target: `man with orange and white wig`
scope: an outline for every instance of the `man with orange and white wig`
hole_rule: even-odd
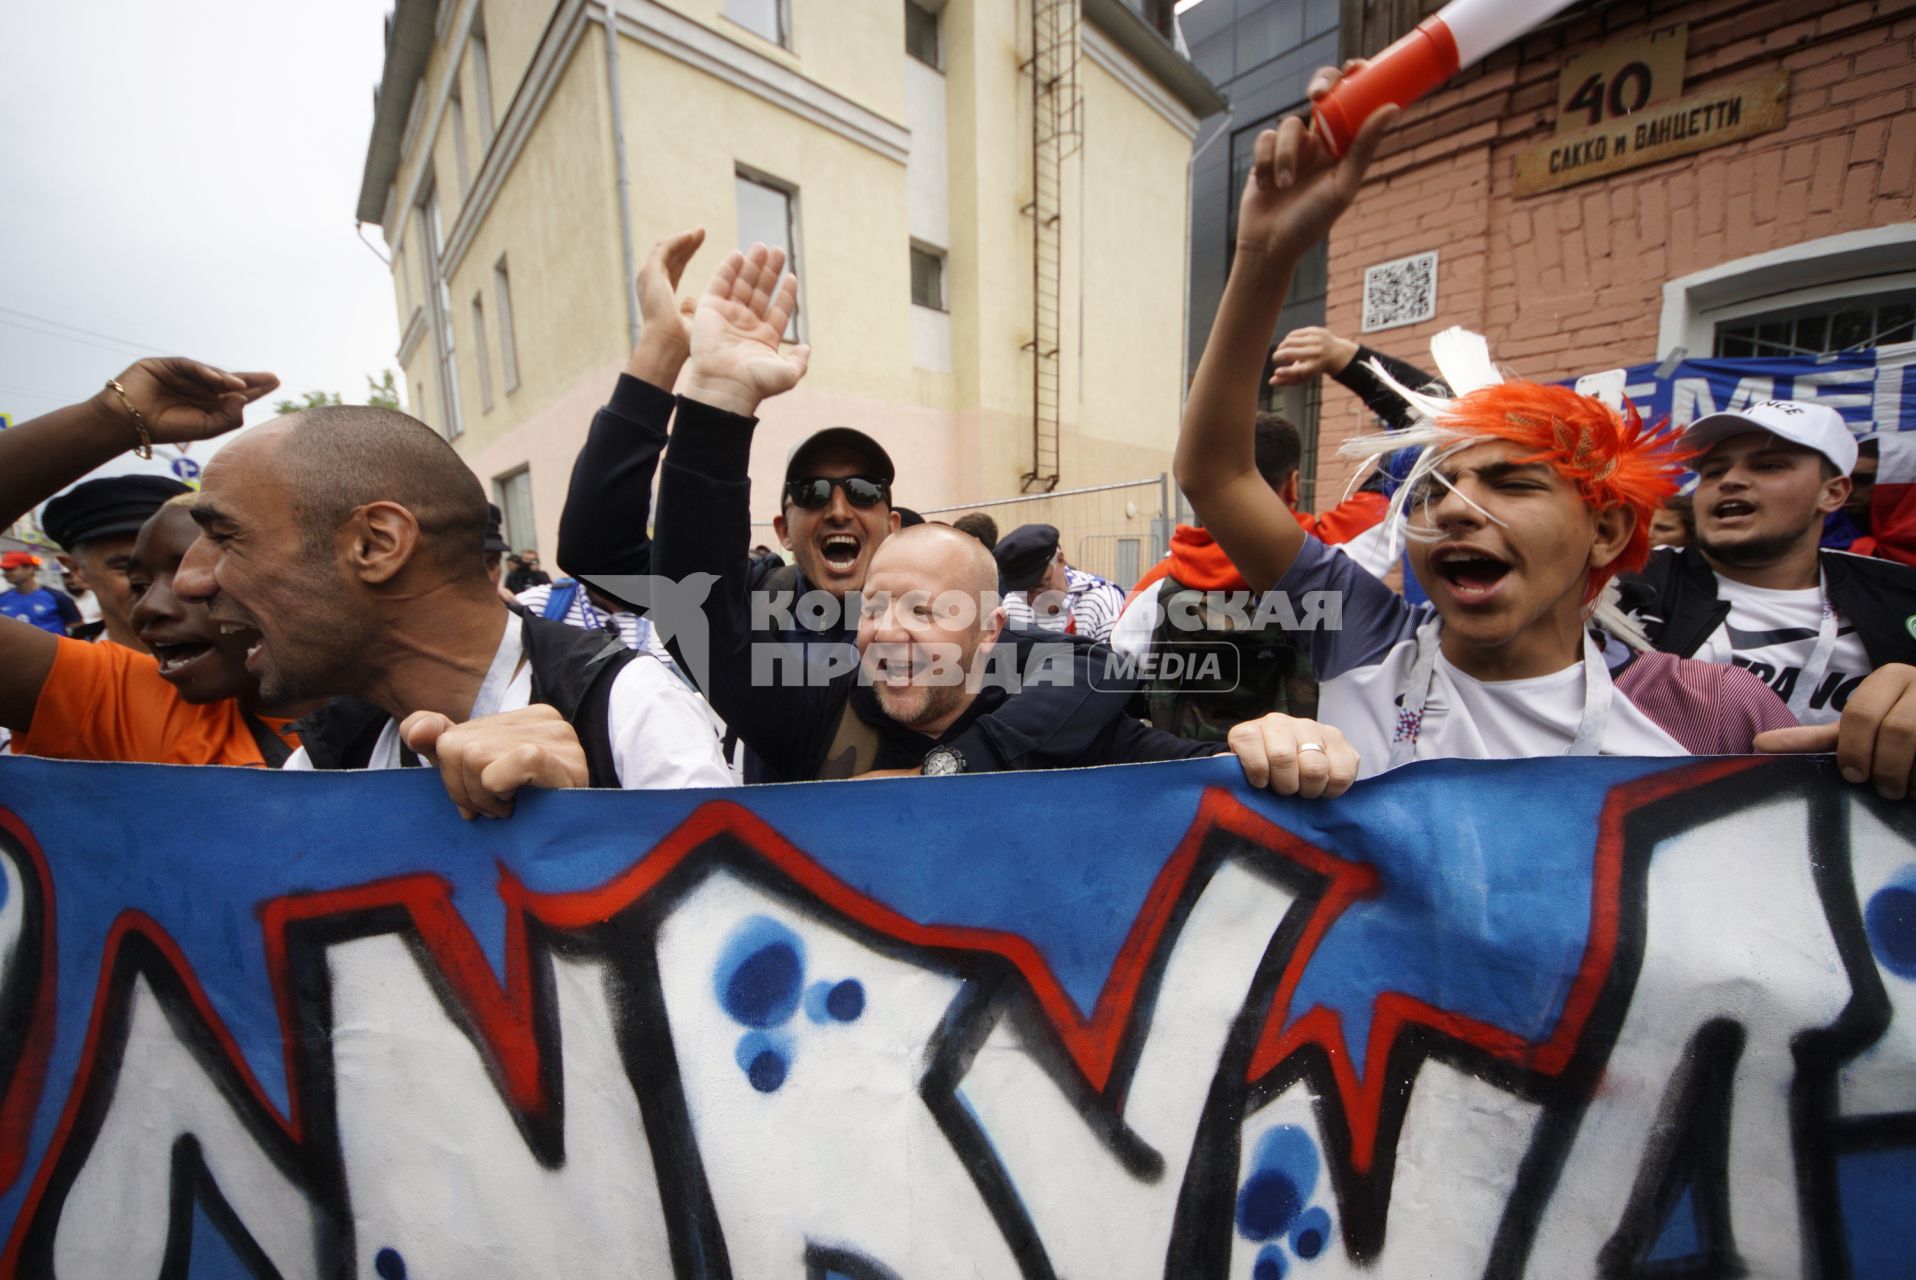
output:
[[[1394,109],[1374,115],[1340,161],[1296,118],[1260,136],[1241,205],[1234,265],[1189,398],[1177,450],[1177,479],[1202,521],[1254,589],[1340,592],[1342,617],[1305,637],[1321,683],[1318,718],[1340,730],[1360,756],[1360,778],[1415,759],[1536,757],[1566,754],[1669,755],[1747,752],[1766,730],[1765,746],[1804,748],[1785,705],[1750,672],[1656,653],[1603,598],[1613,576],[1644,564],[1652,512],[1675,490],[1682,458],[1672,436],[1569,389],[1503,380],[1479,337],[1452,329],[1432,344],[1440,372],[1457,397],[1442,401],[1400,388],[1421,419],[1405,430],[1347,441],[1345,452],[1362,458],[1414,445],[1424,452],[1393,503],[1392,518],[1409,543],[1411,566],[1431,603],[1413,606],[1305,532],[1254,469],[1252,427],[1266,345],[1297,262],[1352,201]],[[1232,730],[1232,741],[1254,737],[1273,760],[1318,756],[1324,747],[1287,716],[1273,715]],[[1329,90],[1338,74],[1326,69],[1312,85],[1313,98]],[[1632,642],[1605,647],[1592,625]]]

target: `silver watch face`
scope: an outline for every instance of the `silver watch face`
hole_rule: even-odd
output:
[[[954,775],[962,772],[964,768],[964,760],[960,753],[948,747],[938,747],[927,753],[921,771],[924,776],[939,776]]]

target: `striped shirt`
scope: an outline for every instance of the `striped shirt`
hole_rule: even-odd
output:
[[[648,619],[628,611],[608,612],[594,605],[582,585],[575,590],[561,621],[580,629],[614,631],[627,647],[649,653],[665,661],[670,668],[677,670],[665,646],[658,638]],[[533,615],[543,617],[554,588],[552,584],[541,584],[527,589],[515,597]]]
[[[1116,585],[1098,576],[1066,566],[1067,588],[1064,608],[1056,614],[1041,618],[1035,616],[1026,591],[1016,591],[1005,593],[1006,626],[1011,629],[1066,632],[1081,638],[1102,642],[1107,641],[1123,608],[1125,595]]]

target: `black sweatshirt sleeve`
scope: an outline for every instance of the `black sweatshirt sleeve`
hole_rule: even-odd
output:
[[[1019,647],[1019,666],[1025,677],[1019,691],[987,716],[981,717],[950,743],[964,753],[968,772],[1003,771],[1108,762],[1101,757],[1114,726],[1130,720],[1128,705],[1137,686],[1134,679],[1116,678],[1106,664],[1111,652],[1105,645],[1039,633],[1008,632],[1003,642]]]
[[[621,372],[609,402],[595,414],[586,441],[575,461],[558,530],[557,564],[569,577],[649,574],[653,551],[648,530],[653,482],[665,444],[674,401],[670,392]]]
[[[812,680],[801,677],[807,645],[783,645],[775,631],[754,632],[749,597],[757,573],[750,559],[750,445],[756,421],[681,398],[660,474],[653,573],[687,586],[699,574],[714,579],[701,604],[706,626],[702,654],[689,652],[702,638],[659,632],[676,660],[699,681],[714,710],[769,768],[782,777],[798,781],[812,777],[847,691],[844,680]],[[754,642],[759,644],[765,679],[754,681]]]
[[[1341,373],[1333,375],[1336,381],[1359,397],[1369,410],[1384,420],[1391,429],[1398,429],[1409,425],[1411,416],[1408,404],[1375,374],[1368,364],[1374,360],[1385,368],[1393,378],[1406,387],[1416,390],[1436,380],[1433,375],[1406,362],[1361,345],[1356,355]]]

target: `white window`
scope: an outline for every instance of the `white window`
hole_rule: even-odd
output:
[[[771,42],[789,47],[787,12],[787,0],[725,0],[724,13],[726,17]]]
[[[761,175],[740,170],[736,178],[739,245],[743,250],[758,242],[784,249],[787,257],[786,270],[804,279],[799,263],[795,191]],[[799,316],[796,309],[785,334],[787,341],[799,341]]]
[[[519,374],[507,258],[503,254],[494,266],[496,318],[500,336],[502,382],[504,391],[508,394],[516,390],[519,384]]]
[[[496,478],[494,483],[495,499],[503,514],[503,532],[505,539],[514,550],[537,550],[536,532],[534,522],[529,470],[523,467],[516,471]]]
[[[423,273],[430,281],[429,294],[436,351],[441,374],[442,408],[445,417],[444,430],[447,439],[454,439],[463,433],[449,286],[443,275],[441,264],[444,244],[443,225],[435,188],[429,188],[422,203],[426,250]]]
[[[941,68],[939,17],[936,11],[918,0],[905,0],[905,19],[906,51],[910,56],[935,69]]]
[[[448,101],[448,125],[452,134],[459,195],[463,198],[470,189],[471,176],[464,110],[455,75]]]
[[[492,105],[488,52],[483,20],[483,9],[476,11],[469,38],[470,67],[474,108],[477,115],[482,158],[491,147],[496,127]]]
[[[944,273],[945,257],[942,252],[913,243],[910,250],[910,266],[911,300],[914,305],[942,311],[946,310]]]
[[[493,407],[493,401],[483,307],[481,296],[475,293],[471,301],[471,316],[474,336],[475,368],[479,384],[482,413],[489,413]]]

